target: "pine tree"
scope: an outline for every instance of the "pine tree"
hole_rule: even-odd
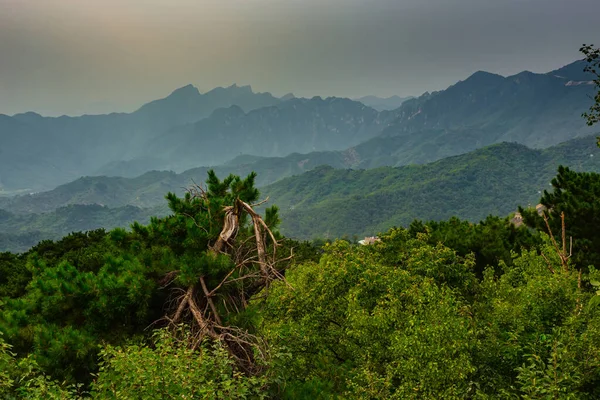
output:
[[[58,242],[44,242],[34,248],[27,262],[26,272],[18,284],[0,282],[11,296],[0,309],[0,330],[18,354],[31,354],[43,370],[52,372],[53,377],[62,380],[87,382],[97,367],[98,343],[120,344],[135,335],[147,333],[146,327],[168,326],[177,329],[181,323],[187,323],[192,331],[190,347],[197,347],[206,339],[215,341],[226,348],[240,367],[250,374],[260,369],[255,353],[264,353],[260,340],[252,334],[252,322],[242,316],[251,298],[268,286],[272,280],[281,279],[290,258],[277,252],[279,236],[275,228],[279,221],[276,207],[267,208],[264,219],[252,209],[260,195],[254,184],[256,174],[252,173],[244,179],[231,175],[222,181],[210,170],[206,187],[198,185],[191,188],[182,199],[171,193],[166,196],[172,214],[164,218],[153,218],[148,226],[134,223],[131,230],[116,229],[107,234],[103,231],[74,234]],[[24,279],[30,281],[25,289]]]
[[[540,201],[547,209],[548,224],[553,234],[557,236],[558,243],[562,242],[562,225],[561,214],[564,214],[566,247],[570,248],[570,237],[573,242],[573,262],[580,268],[585,268],[591,265],[600,266],[600,232],[598,228],[600,221],[600,173],[576,172],[560,165],[558,169],[558,174],[551,182],[554,189],[551,193],[545,190]],[[536,210],[525,210],[521,209],[526,223],[542,231],[548,230],[542,217],[538,216]]]

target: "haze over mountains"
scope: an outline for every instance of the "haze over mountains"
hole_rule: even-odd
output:
[[[17,114],[11,117],[0,114],[0,189],[11,190],[21,189],[34,190],[48,189],[82,176],[100,173],[104,166],[141,156],[139,147],[148,143],[156,136],[174,127],[193,122],[208,116],[216,109],[236,105],[246,111],[277,104],[280,100],[267,93],[253,93],[250,87],[239,87],[217,88],[202,95],[194,86],[189,85],[176,90],[166,98],[150,102],[131,114],[119,113],[74,117],[63,116],[57,118],[43,117],[34,113]],[[158,167],[157,163],[150,162],[139,166],[141,172]],[[157,155],[149,154],[145,158],[154,159]]]
[[[594,87],[582,60],[544,74],[525,72],[507,77],[480,71],[446,89],[411,99],[364,97],[361,101],[331,97],[296,98],[292,93],[279,99],[268,93],[254,93],[250,86],[217,88],[203,94],[190,85],[178,89],[165,98],[146,104],[133,113],[50,118],[28,113],[0,117],[0,194],[41,191],[39,194],[0,198],[0,233],[5,247],[23,249],[41,238],[59,236],[73,230],[118,226],[167,212],[164,196],[167,191],[180,192],[194,181],[202,183],[210,166],[220,175],[258,173],[257,184],[282,208],[284,233],[298,237],[372,233],[391,224],[404,224],[412,218],[447,218],[447,214],[475,220],[491,213],[506,213],[525,202],[535,201],[540,185],[549,180],[560,162],[583,170],[598,170],[590,128],[580,116],[588,107]],[[443,195],[468,188],[466,197],[446,205]],[[422,167],[392,168],[412,164],[424,164],[442,160]],[[373,209],[371,204],[386,208],[385,214]],[[486,176],[499,183],[489,187]],[[425,205],[430,203],[434,211],[427,211]]]
[[[176,90],[168,97],[146,104],[133,113],[51,118],[32,113],[19,114],[12,116],[0,115],[0,189],[6,192],[47,190],[85,175],[135,176],[154,169],[181,171],[195,167],[221,164],[242,154],[271,157],[282,157],[294,152],[353,150],[359,157],[357,166],[399,165],[428,162],[503,141],[513,141],[537,148],[547,147],[591,132],[579,115],[588,107],[593,86],[587,83],[591,78],[583,73],[583,60],[546,74],[522,73],[507,78],[480,71],[444,90],[402,102],[397,109],[379,111],[357,101],[332,97],[304,99],[287,96],[281,100],[268,93],[254,93],[249,86],[221,88],[202,94],[191,85]],[[365,163],[360,156],[366,151],[371,162]],[[375,153],[380,155],[374,162]]]

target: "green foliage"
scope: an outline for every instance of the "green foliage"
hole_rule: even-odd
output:
[[[566,238],[573,237],[573,260],[576,265],[585,268],[591,265],[600,266],[600,232],[597,228],[600,222],[600,174],[594,173],[577,172],[565,167],[561,166],[558,169],[558,175],[552,180],[553,192],[544,191],[540,202],[546,207],[550,227],[558,242],[561,242],[560,236],[562,231],[561,212],[565,214]],[[522,210],[525,222],[541,231],[546,231],[546,226],[542,218],[533,210]]]
[[[585,68],[585,72],[588,72],[594,76],[594,84],[598,90],[594,97],[594,104],[590,105],[589,111],[584,113],[583,116],[587,120],[587,124],[591,126],[599,122],[600,120],[600,49],[596,48],[592,45],[583,45],[579,50],[585,55],[585,59],[588,64]],[[598,140],[598,144],[600,147],[600,137]]]
[[[600,282],[596,280],[591,279],[589,282],[595,292],[595,296],[593,296],[588,305],[590,309],[591,308],[597,307],[600,303]],[[593,266],[591,269],[594,270]]]
[[[111,249],[110,243],[105,240],[107,234],[104,228],[92,231],[84,232],[74,232],[69,234],[55,242],[48,240],[42,241],[30,249],[26,256],[36,254],[44,259],[47,264],[52,265],[56,264],[61,261],[67,261],[73,265],[77,265],[80,270],[97,272],[104,263],[104,257]]]
[[[72,234],[57,242],[43,241],[24,255],[2,254],[0,267],[9,272],[7,279],[0,281],[0,290],[7,295],[5,303],[0,306],[0,328],[21,358],[31,360],[44,376],[36,387],[47,381],[44,374],[68,383],[78,382],[88,384],[98,368],[98,350],[101,343],[117,346],[135,337],[143,337],[145,329],[164,316],[169,292],[161,287],[166,282],[174,289],[196,285],[201,277],[209,288],[214,288],[232,271],[235,279],[239,274],[230,255],[210,250],[222,231],[225,209],[236,206],[238,199],[252,204],[260,196],[254,185],[255,173],[244,179],[231,175],[222,181],[210,170],[205,190],[197,187],[195,194],[188,193],[182,199],[171,193],[166,196],[173,215],[152,219],[149,225],[133,224],[131,231],[118,228],[108,233],[103,230]],[[254,237],[254,232],[245,213],[240,212],[237,238],[243,242],[249,237]],[[275,230],[279,221],[276,207],[267,209],[265,221]],[[240,283],[222,285],[222,296],[230,296]],[[232,316],[229,322],[225,310],[221,310],[224,324],[244,320],[244,316]],[[233,368],[234,362],[226,356],[223,362]],[[244,325],[252,326],[252,318],[246,318]],[[288,249],[297,244],[287,241]]]
[[[408,230],[414,238],[418,233],[427,233],[428,242],[433,245],[441,243],[457,252],[460,256],[465,257],[470,254],[474,254],[476,263],[475,270],[480,278],[485,269],[490,266],[497,267],[501,261],[510,266],[514,255],[520,253],[522,248],[531,249],[540,243],[539,236],[524,226],[518,227],[511,223],[508,218],[501,218],[489,215],[486,219],[476,224],[453,217],[446,221],[430,221],[425,224],[417,220],[412,222]]]
[[[319,264],[306,264],[289,271],[288,278],[293,289],[280,284],[270,293],[263,315],[263,331],[271,341],[283,345],[292,355],[292,362],[279,366],[287,377],[285,392],[288,398],[309,397],[318,390],[324,398],[430,398],[597,398],[600,375],[599,309],[585,306],[594,295],[578,287],[578,271],[571,265],[564,269],[548,236],[541,234],[540,245],[512,256],[510,266],[501,260],[498,267],[485,270],[481,282],[474,278],[472,259],[458,257],[453,251],[440,245],[432,245],[427,234],[413,234],[404,230],[392,230],[373,246],[354,247],[342,241],[329,246]]]
[[[100,399],[173,399],[177,398],[204,399],[260,399],[267,398],[269,387],[272,383],[269,376],[249,377],[240,373],[224,348],[217,345],[204,342],[199,350],[186,346],[187,342],[165,330],[156,330],[152,346],[132,344],[121,347],[107,346],[100,351],[101,358],[100,369],[91,391],[92,397]]]
[[[0,331],[0,396],[6,397],[7,394],[12,387],[14,383],[11,372],[15,367],[15,362],[13,357],[13,353],[11,353],[11,346],[4,341],[2,337],[2,333]]]
[[[28,286],[26,294],[20,298],[7,300],[0,316],[0,327],[15,346],[18,352],[32,352],[35,359],[44,370],[53,371],[54,376],[65,379],[85,379],[94,368],[98,340],[112,341],[142,329],[150,322],[158,317],[157,310],[150,309],[156,283],[145,276],[145,270],[137,259],[129,257],[107,257],[104,265],[96,272],[79,270],[67,261],[61,261],[57,266],[48,266],[43,260],[34,256],[29,263],[32,279]]]
[[[19,297],[25,293],[25,288],[30,279],[31,275],[26,266],[26,257],[22,255],[18,255],[10,253],[0,253],[0,300],[4,297]]]
[[[552,335],[555,328],[576,323],[581,310],[582,295],[577,286],[577,271],[563,271],[554,249],[546,235],[540,251],[552,262],[550,268],[545,259],[536,250],[524,251],[522,255],[514,259],[511,267],[504,267],[504,273],[498,278],[492,269],[487,270],[481,285],[482,289],[475,305],[475,318],[479,340],[476,354],[478,362],[479,379],[482,391],[491,394],[500,387],[511,393],[511,387],[519,388],[515,383],[519,370],[533,352],[539,350],[540,343]]]
[[[469,323],[460,294],[462,283],[456,289],[447,284],[462,276],[468,282],[474,279],[469,262],[463,264],[451,251],[433,248],[420,239],[407,240],[400,259],[389,259],[409,237],[405,231],[392,231],[377,248],[353,247],[343,241],[326,247],[326,253],[318,264],[307,264],[288,271],[288,279],[293,290],[281,284],[274,288],[269,296],[264,314],[264,333],[272,340],[286,347],[292,355],[292,361],[280,366],[289,378],[287,393],[290,398],[314,391],[316,387],[330,392],[321,396],[341,395],[345,398],[405,398],[438,396],[451,399],[468,390],[470,376],[474,371],[470,358]],[[431,271],[427,268],[432,260],[436,264]]]
[[[563,264],[549,235],[513,225],[507,219],[489,216],[478,225],[455,218],[439,222],[413,222],[408,229],[392,228],[373,245],[359,246],[346,241],[297,242],[283,238],[276,254],[285,259],[292,248],[296,257],[286,272],[287,282],[274,282],[266,290],[248,295],[249,307],[229,312],[221,298],[233,297],[241,285],[232,255],[210,251],[223,227],[224,210],[236,206],[238,198],[250,203],[259,199],[252,174],[245,179],[230,176],[221,181],[212,172],[201,195],[167,196],[172,214],[143,225],[135,222],[130,231],[119,229],[72,234],[57,242],[44,241],[25,255],[0,253],[0,294],[0,397],[9,399],[142,398],[217,398],[496,399],[600,398],[600,271],[594,265],[598,211],[597,175],[560,168],[553,193],[544,193],[542,202],[551,208],[550,223],[557,234],[562,210],[567,216],[568,235],[573,235],[575,247],[589,244]],[[176,331],[151,324],[164,315],[170,289],[177,293],[197,284],[201,276],[210,291],[227,276],[233,279],[220,287],[214,305],[224,325],[241,327],[269,345],[253,353],[259,368],[252,374],[241,372],[226,342],[190,340],[197,332],[184,325]],[[237,238],[243,246],[255,233],[247,215],[241,212]],[[265,210],[265,222],[276,231],[279,219],[276,207]],[[341,190],[330,171],[319,169],[331,193]],[[523,210],[528,223],[543,230],[534,212]],[[358,172],[346,171],[348,177],[359,176]]]
[[[35,361],[29,357],[19,360],[15,358],[15,354],[11,352],[11,346],[4,342],[0,331],[0,396],[4,399],[10,400],[15,399],[30,399],[37,400],[48,399],[65,400],[78,398],[78,391],[79,393],[82,385],[72,385],[65,388],[42,372]]]
[[[582,379],[581,365],[574,360],[568,345],[559,341],[560,335],[553,336],[542,340],[540,355],[535,353],[527,355],[525,364],[521,367],[515,368],[518,373],[517,380],[521,390],[523,399],[578,399],[582,397],[578,392]],[[548,355],[547,360],[542,357]]]

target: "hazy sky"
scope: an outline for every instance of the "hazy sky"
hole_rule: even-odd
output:
[[[282,95],[290,91],[302,96],[418,95],[425,91],[442,89],[478,70],[511,74],[527,69],[536,72],[546,72],[580,58],[578,50],[582,43],[600,43],[600,0],[0,0],[0,113],[10,114],[31,110],[50,115],[132,111],[146,101],[166,96],[174,89],[192,83],[203,92],[219,85],[251,84],[255,90]]]

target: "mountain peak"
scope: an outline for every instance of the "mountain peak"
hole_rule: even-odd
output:
[[[170,110],[176,109],[180,107],[184,104],[192,104],[201,96],[197,88],[190,84],[186,85],[186,86],[176,89],[167,97],[149,102],[145,104],[139,109],[136,112],[148,113],[149,114],[161,113],[165,111],[165,107]]]
[[[200,94],[198,89],[191,84],[187,84],[189,85],[184,86],[173,91],[169,96],[170,97],[182,97],[195,96]]]
[[[283,102],[284,101],[290,100],[296,98],[296,97],[292,92],[286,94],[280,98]]]
[[[44,118],[43,116],[35,112],[29,111],[30,112],[21,113],[13,115],[13,118],[17,119],[17,120],[25,122],[30,121],[39,121],[39,120]]]
[[[588,65],[587,60],[581,59],[553,71],[546,73],[549,75],[557,77],[566,79],[572,81],[590,81],[594,79],[594,76],[588,72],[584,72],[584,68]]]
[[[240,86],[235,83],[233,84],[226,89],[231,90],[233,90],[241,92],[252,93],[253,93],[253,91],[251,85],[246,85]]]
[[[478,70],[470,76],[467,80],[472,79],[482,80],[483,79],[494,79],[503,78],[501,75],[481,70]]]
[[[463,81],[461,81],[454,85],[456,87],[475,87],[479,88],[483,86],[496,85],[505,80],[503,76],[496,74],[480,70],[474,73]]]
[[[220,119],[227,118],[238,118],[245,115],[244,110],[240,106],[236,105],[232,105],[228,107],[217,108],[219,109],[214,110],[210,116],[210,118]]]

